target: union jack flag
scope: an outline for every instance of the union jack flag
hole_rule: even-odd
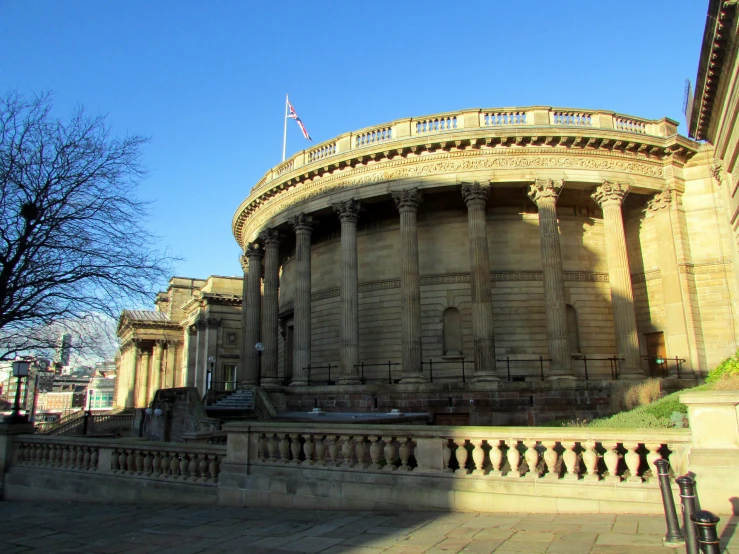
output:
[[[299,126],[305,138],[312,141],[312,138],[310,137],[308,132],[301,120],[298,116],[293,107],[288,100],[288,106],[289,110],[288,113],[288,117],[294,119]]]

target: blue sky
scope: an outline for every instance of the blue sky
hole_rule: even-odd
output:
[[[0,0],[0,90],[16,89],[25,94],[54,90],[57,113],[66,114],[78,103],[93,112],[107,114],[113,130],[151,136],[142,161],[151,171],[141,186],[141,197],[151,202],[150,228],[166,247],[185,258],[175,273],[192,277],[240,274],[239,249],[229,229],[235,209],[265,172],[280,161],[286,92],[316,143],[351,130],[400,118],[465,108],[544,105],[612,110],[646,118],[670,117],[681,122],[680,133],[687,134],[681,111],[685,78],[695,79],[708,0],[621,0],[617,2],[558,0],[441,2],[436,0],[356,2],[148,1]],[[309,146],[292,120],[288,128],[288,155]]]

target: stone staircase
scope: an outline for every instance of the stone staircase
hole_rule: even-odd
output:
[[[208,412],[217,412],[221,413],[236,412],[243,414],[254,413],[255,409],[255,402],[254,391],[251,389],[238,389],[226,397],[219,400],[206,408]]]

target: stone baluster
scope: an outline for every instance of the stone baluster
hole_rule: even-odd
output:
[[[129,469],[128,462],[128,457],[125,449],[121,449],[119,453],[118,462],[119,460],[119,473],[127,473]],[[68,465],[69,457],[69,450],[70,449],[66,448],[64,454],[63,462],[65,467]]]
[[[120,462],[119,458],[120,454],[119,449],[113,449],[111,456],[111,473],[115,474],[120,471]]]
[[[357,240],[357,224],[361,207],[356,200],[352,199],[332,205],[334,209],[338,214],[341,224],[341,274],[340,297],[340,365],[339,384],[360,384],[359,371],[357,366],[359,362],[359,332],[358,273]]]
[[[491,270],[488,245],[486,215],[486,203],[490,188],[489,184],[471,183],[462,183],[461,192],[468,209],[468,218],[471,294],[475,368],[473,381],[480,382],[497,380],[493,326],[491,290]]]
[[[218,477],[220,469],[220,461],[217,455],[210,455],[210,462],[208,467],[209,477],[207,482],[215,483],[218,481]]]
[[[367,464],[365,463],[366,447],[366,439],[362,436],[354,436],[355,449],[355,453],[357,462],[355,466],[357,469],[363,469],[367,467]]]
[[[155,451],[153,456],[152,463],[152,475],[157,479],[161,474],[161,464],[162,460],[161,456],[161,452]]]
[[[619,459],[617,449],[619,443],[611,441],[607,442],[603,441],[601,444],[606,451],[603,457],[607,469],[607,473],[604,477],[604,480],[608,482],[620,483],[621,479],[618,475],[618,465]]]
[[[518,447],[518,439],[514,439],[507,442],[509,447],[506,456],[510,466],[510,470],[505,477],[509,478],[513,478],[517,479],[521,477],[521,473],[519,468],[521,457]]]
[[[279,255],[280,238],[278,232],[272,229],[267,229],[261,234],[261,239],[265,246],[264,267],[264,287],[262,333],[262,341],[263,345],[261,385],[268,389],[274,389],[278,387],[278,343],[279,309],[278,301],[280,260]]]
[[[91,449],[90,458],[90,464],[89,469],[92,471],[97,471],[98,467],[99,455],[99,449],[97,448],[93,448]]]
[[[601,208],[603,213],[606,249],[613,314],[616,334],[617,357],[624,360],[619,365],[619,376],[626,379],[639,379],[645,377],[641,367],[633,294],[621,206],[629,189],[628,185],[615,184],[605,181],[591,196]]]
[[[536,205],[538,210],[542,266],[547,323],[548,347],[551,360],[549,378],[574,378],[569,350],[564,281],[564,277],[556,210],[556,204],[563,182],[549,179],[538,179],[530,186],[529,197]]]
[[[528,467],[528,472],[525,476],[530,479],[536,479],[541,475],[538,466],[539,458],[539,454],[536,448],[537,444],[537,440],[526,440],[524,443],[527,448],[524,454],[525,461]]]
[[[170,452],[162,451],[161,467],[162,469],[160,477],[162,479],[168,479],[170,472],[170,467],[171,459],[169,453]]]
[[[180,475],[179,474],[180,467],[178,455],[174,452],[170,454],[170,478],[175,479],[179,479]]]
[[[198,469],[199,467],[197,454],[189,454],[189,462],[188,469],[189,479],[192,481],[199,481]]]
[[[267,459],[269,455],[267,449],[267,440],[265,434],[261,433],[259,436],[257,443],[257,458],[263,462]]]
[[[576,452],[575,453],[576,441],[562,441],[562,446],[564,450],[562,457],[566,470],[566,472],[563,477],[564,480],[578,480],[579,469],[578,464],[578,458]]]
[[[333,435],[328,435],[327,439],[328,443],[327,451],[329,460],[327,465],[334,467],[337,465],[338,449],[337,441],[337,437]]]
[[[648,479],[644,479],[649,483],[658,484],[658,472],[655,463],[658,460],[662,458],[662,457],[659,451],[662,447],[661,443],[646,443],[645,447],[648,451],[646,459],[651,473]]]
[[[278,445],[280,456],[280,462],[285,464],[289,462],[289,457],[290,451],[289,446],[288,435],[284,433],[280,433],[280,440]]]
[[[246,385],[259,385],[260,371],[259,365],[260,361],[255,345],[260,342],[261,328],[261,307],[262,301],[261,292],[262,261],[264,254],[261,243],[253,242],[247,245],[245,252],[249,268],[247,276],[246,327],[244,335],[245,374],[243,380]]]
[[[491,447],[489,455],[491,464],[491,468],[490,475],[494,477],[502,477],[501,468],[503,460],[503,453],[500,447],[500,440],[492,440],[488,439],[488,443]]]
[[[300,455],[302,448],[300,440],[300,435],[295,433],[289,435],[290,439],[290,451],[292,455],[291,464],[300,464]]]
[[[466,439],[462,438],[454,438],[453,441],[457,446],[455,453],[455,457],[457,461],[459,467],[458,471],[460,475],[465,475],[469,473],[469,471],[466,467],[467,462],[468,458],[468,452],[466,446]]]
[[[129,475],[135,475],[136,471],[136,457],[134,449],[127,449],[126,465]],[[74,464],[76,460],[76,452],[70,452],[70,464]]]
[[[314,436],[312,435],[304,435],[303,452],[305,457],[304,464],[309,465],[314,465],[315,463],[313,458],[313,454],[315,449]]]
[[[315,464],[321,466],[326,466],[325,455],[325,448],[324,437],[321,435],[317,435],[315,445]]]
[[[628,474],[624,480],[630,484],[641,484],[642,480],[639,474],[640,460],[640,456],[637,451],[639,444],[635,442],[630,442],[622,444],[627,451],[624,457],[624,460],[628,469]]]
[[[382,467],[380,463],[380,456],[382,449],[378,436],[368,436],[371,443],[370,448],[370,457],[372,461],[370,468],[373,469],[381,469]]]
[[[190,476],[189,469],[189,465],[188,456],[185,452],[179,454],[180,460],[179,468],[180,474],[180,478],[183,480],[189,480]]]
[[[484,462],[485,454],[483,449],[484,441],[480,439],[474,441],[470,441],[474,448],[472,452],[472,458],[476,468],[471,472],[476,475],[485,475]]]
[[[199,454],[198,457],[199,479],[197,480],[200,482],[206,482],[208,478],[208,471],[209,467],[208,456],[205,454]]]
[[[585,481],[598,481],[599,479],[597,466],[599,457],[596,451],[596,442],[591,440],[582,443],[583,450],[582,457],[583,463],[586,469],[583,479]]]
[[[559,480],[559,468],[556,466],[559,460],[559,456],[555,449],[557,441],[553,440],[547,440],[542,442],[542,444],[546,449],[543,455],[543,458],[547,468],[547,472],[544,478],[551,480]]]
[[[144,456],[142,450],[135,450],[135,462],[136,472],[139,476],[143,475],[144,469]]]
[[[348,468],[352,467],[352,460],[353,448],[352,437],[345,435],[340,437],[342,441],[341,453],[342,455],[342,463],[339,465],[342,467]]]
[[[396,451],[392,436],[386,436],[388,437],[383,437],[384,445],[383,451],[386,463],[384,469],[388,471],[393,471],[397,469],[395,465],[395,459]]]
[[[422,353],[419,262],[417,222],[417,212],[423,195],[415,188],[391,193],[400,215],[401,269],[401,297],[402,359],[402,383],[416,383],[425,381],[422,369]]]
[[[305,214],[301,214],[289,220],[296,233],[296,276],[294,310],[293,367],[293,378],[290,384],[295,386],[308,384],[308,370],[311,360],[311,350],[310,346],[311,336],[311,241],[312,217]]]
[[[401,463],[397,470],[408,471],[412,470],[408,463],[409,462],[411,449],[410,438],[406,437],[398,437],[399,445],[398,451]]]
[[[89,447],[81,446],[77,448],[79,448],[77,460],[77,469],[85,470],[88,469],[89,459]]]
[[[442,446],[443,472],[449,473],[453,473],[454,471],[450,466],[452,451],[450,445],[450,439],[444,439]]]
[[[144,453],[144,473],[147,475],[151,475],[153,471],[153,453],[148,451]]]
[[[267,446],[269,458],[270,462],[274,463],[277,461],[278,447],[278,442],[275,433],[270,433],[269,438],[267,442]]]

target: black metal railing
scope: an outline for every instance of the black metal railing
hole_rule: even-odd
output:
[[[615,355],[611,357],[589,357],[586,355],[581,355],[577,354],[571,356],[573,360],[581,361],[583,362],[584,374],[585,380],[589,380],[588,362],[609,362],[611,377],[613,380],[617,380],[619,376],[618,367],[618,362],[624,360],[624,358],[619,358]]]
[[[378,363],[370,364],[363,362],[361,362],[353,367],[359,368],[361,384],[365,384],[369,382],[383,382],[387,381],[388,384],[398,383],[401,379],[393,379],[393,367],[403,365],[399,362],[393,362],[390,360],[385,363]],[[387,379],[383,378],[374,378],[372,379],[365,377],[365,368],[370,368],[372,367],[378,367],[387,368]]]
[[[670,365],[675,369],[678,379],[682,378],[682,365],[688,360],[677,357],[672,358],[657,356],[642,356],[642,358],[648,361],[650,377],[661,377],[665,378],[669,377]]]
[[[422,368],[425,376],[425,368],[428,367],[428,375],[430,383],[434,381],[434,367],[443,366],[456,366],[461,368],[461,378],[463,383],[466,382],[466,368],[472,367],[473,372],[474,370],[474,362],[466,361],[464,357],[456,360],[449,360],[435,361],[431,358],[426,362],[422,362]]]
[[[335,375],[338,368],[339,368],[338,364],[334,364],[328,363],[326,366],[320,366],[308,365],[305,369],[307,376],[307,386],[316,385],[334,385],[335,383],[331,374],[333,368]]]
[[[539,356],[538,358],[522,359],[511,359],[509,355],[504,359],[499,359],[495,362],[506,364],[507,381],[517,380],[524,380],[528,375],[511,375],[511,364],[524,363],[539,363],[539,375],[541,380],[545,380],[544,361],[549,362],[553,361],[549,358],[543,358],[543,356]]]

